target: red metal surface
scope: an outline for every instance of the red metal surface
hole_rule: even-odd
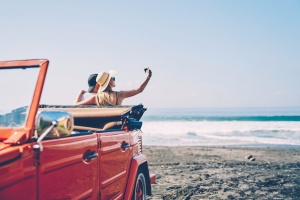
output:
[[[19,147],[13,147],[9,148],[6,148],[1,151],[0,156],[0,164],[3,163],[4,163],[17,158],[17,157],[21,155],[21,153]]]
[[[11,68],[23,66],[25,67],[36,66],[40,66],[46,62],[48,62],[48,60],[46,59],[32,59],[28,60],[20,60],[4,61],[0,61],[0,68]]]
[[[149,173],[150,181],[151,184],[156,184],[156,174],[152,173]]]
[[[4,166],[2,162],[0,169],[0,199],[36,199],[37,192],[36,187],[37,183],[36,172],[37,172],[36,167],[33,162],[34,158],[33,152],[29,144],[25,144],[21,146],[11,147],[6,149],[12,152],[17,151],[21,154],[17,157],[18,159],[14,158],[12,162],[8,162]]]
[[[101,199],[106,199],[115,198],[119,196],[123,197],[127,179],[130,161],[132,156],[130,152],[130,148],[121,148],[122,145],[129,144],[129,136],[130,132],[122,131],[115,131],[113,132],[106,132],[99,134],[99,140],[101,143],[101,149],[99,150],[100,160],[100,168],[101,173],[99,173],[100,187],[101,195]]]
[[[27,139],[32,137],[35,118],[39,105],[40,100],[45,80],[49,62],[48,60],[43,60],[45,61],[41,63],[40,67],[40,71],[37,82],[33,97],[32,101],[28,115],[28,117],[26,125],[26,129],[28,130],[26,133]]]
[[[14,128],[5,127],[1,127],[0,130],[1,128],[1,133],[0,140],[2,141],[7,139],[11,136],[14,129]]]
[[[38,172],[39,179],[38,188],[39,193],[38,195],[39,199],[84,199],[88,198],[92,199],[96,199],[98,192],[98,163],[99,157],[96,157],[87,162],[83,159],[86,153],[97,152],[98,148],[97,138],[96,134],[89,135],[63,138],[60,139],[43,141],[43,152],[40,153],[40,160]]]
[[[126,192],[125,193],[124,200],[130,200],[132,196],[134,188],[135,181],[139,166],[144,163],[147,162],[146,156],[142,154],[138,154],[140,155],[134,157],[131,161],[130,170],[127,182]]]

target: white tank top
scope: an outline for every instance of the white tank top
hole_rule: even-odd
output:
[[[95,95],[96,93],[85,92],[81,97],[81,101],[82,101],[91,97]]]

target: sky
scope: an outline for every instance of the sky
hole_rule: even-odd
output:
[[[87,79],[90,74],[113,69],[117,71],[115,91],[128,90],[138,87],[145,78],[144,67],[151,67],[153,75],[148,85],[142,93],[123,101],[123,105],[144,104],[147,108],[244,107],[300,107],[300,4],[299,0],[263,0],[240,1],[236,0],[211,0],[207,1],[195,0],[180,1],[176,0],[128,1],[82,1],[70,0],[60,1],[56,0],[40,2],[34,1],[1,1],[0,24],[0,60],[38,59],[43,58],[50,60],[50,64],[41,103],[71,105],[80,89],[87,89]]]

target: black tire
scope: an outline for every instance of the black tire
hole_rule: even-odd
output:
[[[146,180],[143,172],[139,171],[138,171],[134,187],[132,198],[132,200],[146,200]]]

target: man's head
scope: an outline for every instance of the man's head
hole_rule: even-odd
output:
[[[97,82],[96,81],[97,75],[99,74],[91,74],[88,79],[88,84],[89,88],[88,86],[88,92],[93,92],[93,91],[95,87]]]

